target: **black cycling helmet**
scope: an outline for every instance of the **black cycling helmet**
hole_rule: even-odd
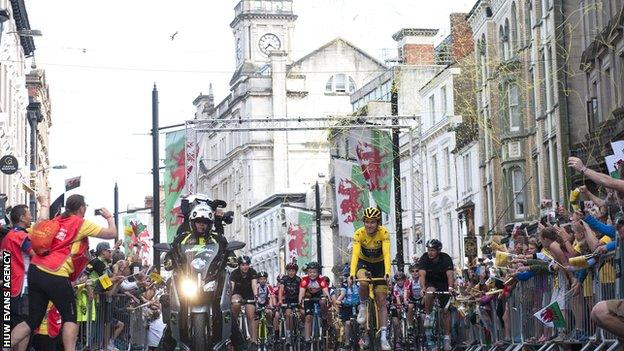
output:
[[[306,270],[313,269],[320,270],[321,268],[320,264],[317,262],[311,261],[313,262],[309,262],[306,267]]]
[[[251,259],[250,257],[245,255],[246,256],[239,256],[238,259],[238,263],[241,264],[251,264]]]
[[[441,251],[443,246],[442,247],[442,243],[437,239],[431,239],[426,243],[426,247],[428,248],[432,248],[438,251]]]
[[[406,275],[402,272],[398,272],[394,275],[394,279],[395,281],[404,280],[406,279]]]
[[[381,213],[379,209],[374,207],[369,207],[364,210],[363,217],[365,219],[369,219],[380,220],[381,218]]]
[[[262,271],[258,273],[258,277],[263,277],[268,278],[268,273],[266,271]]]
[[[411,272],[415,270],[418,270],[419,269],[418,264],[414,263],[412,263],[411,265],[410,263],[409,270]]]
[[[292,269],[296,271],[298,271],[299,268],[296,262],[291,262],[286,265],[286,270],[290,270]]]

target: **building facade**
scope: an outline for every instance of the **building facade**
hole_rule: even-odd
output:
[[[47,160],[47,152],[43,153],[36,148],[36,142],[31,144],[31,126],[28,119],[29,95],[26,85],[27,65],[27,58],[33,55],[35,48],[33,38],[26,35],[25,31],[30,30],[30,26],[24,0],[0,0],[0,7],[0,152],[0,156],[11,155],[17,158],[19,166],[18,172],[10,175],[0,173],[0,195],[8,205],[27,204],[33,200],[35,183],[39,169],[35,163],[35,168],[31,169],[31,149],[35,154],[35,162],[37,158]],[[42,184],[47,184],[47,180],[42,180]]]
[[[561,1],[549,0],[479,0],[467,17],[473,31],[477,72],[476,96],[479,114],[481,183],[486,235],[503,232],[511,227],[513,223],[538,220],[540,213],[539,206],[542,200],[548,199],[555,203],[565,203],[565,196],[567,169],[564,155],[568,155],[568,128],[569,112],[567,105],[569,90],[564,63],[573,59],[565,44],[565,29],[572,25]]]
[[[329,145],[326,131],[278,131],[254,130],[221,133],[216,131],[229,125],[220,123],[200,124],[204,118],[235,120],[262,119],[274,121],[287,118],[323,117],[351,113],[350,93],[383,70],[386,66],[343,39],[338,38],[297,60],[292,57],[292,33],[297,16],[293,13],[292,0],[241,0],[235,8],[235,18],[231,24],[236,45],[236,69],[230,84],[230,94],[215,106],[211,94],[196,98],[198,130],[203,130],[202,154],[199,158],[201,171],[197,190],[227,201],[236,213],[242,213],[276,193],[293,193],[304,192],[318,179],[318,173],[327,174],[329,161]],[[226,229],[228,237],[249,242],[249,222],[245,218]],[[283,126],[296,127],[298,122],[284,122]]]
[[[566,38],[576,38],[576,40],[569,40],[571,53],[575,57],[580,57],[580,65],[578,60],[569,62],[567,70],[572,73],[568,79],[574,91],[579,92],[568,99],[568,110],[571,111],[569,125],[569,141],[571,153],[579,157],[591,167],[602,172],[608,171],[603,157],[613,154],[610,142],[624,140],[624,34],[623,30],[624,20],[624,5],[620,0],[605,1],[583,0],[564,4],[565,11],[575,15],[574,19],[578,25],[570,28],[566,34]],[[580,184],[582,177],[579,173],[572,176],[573,183]]]
[[[36,152],[36,173],[31,175],[31,185],[36,194],[49,195],[51,190],[48,178],[49,173],[52,167],[49,158],[49,137],[52,124],[52,106],[49,91],[49,87],[46,78],[45,71],[36,69],[29,72],[26,76],[26,87],[28,91],[29,104],[38,106],[38,117],[35,136],[36,140],[35,144]]]

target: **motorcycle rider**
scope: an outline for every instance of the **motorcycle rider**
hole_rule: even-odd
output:
[[[188,225],[182,225],[175,239],[173,240],[171,254],[178,262],[183,263],[186,259],[182,251],[182,245],[204,245],[213,243],[218,244],[220,248],[225,248],[229,244],[223,233],[223,211],[218,207],[215,212],[208,204],[200,203],[194,206],[190,211]],[[217,342],[221,340],[222,318],[220,303],[219,299],[214,299],[212,308],[213,312],[213,321],[212,336],[213,342]],[[236,350],[244,348],[244,342],[236,323],[232,324],[231,340],[232,344]],[[236,256],[232,251],[226,252],[228,266],[233,267],[237,267]],[[175,345],[175,341],[165,340],[164,344],[169,345]],[[165,265],[171,265],[172,260],[165,259]],[[170,337],[170,332],[165,331],[165,337]],[[218,291],[223,291],[223,287],[219,287]],[[220,292],[214,295],[220,297]],[[181,316],[187,316],[183,312]]]
[[[251,258],[248,256],[242,256],[238,258],[238,268],[232,272],[230,279],[232,287],[232,310],[234,319],[238,322],[238,317],[241,310],[241,305],[245,304],[245,312],[248,324],[248,331],[250,328],[250,334],[252,346],[252,350],[257,349],[257,325],[255,319],[255,299],[258,295],[257,288],[257,280],[258,274],[251,266]]]

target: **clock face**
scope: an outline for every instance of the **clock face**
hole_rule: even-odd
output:
[[[276,35],[271,33],[267,33],[262,36],[259,41],[259,47],[261,51],[265,54],[267,54],[271,51],[275,50],[279,50],[281,48],[281,44],[280,39]]]

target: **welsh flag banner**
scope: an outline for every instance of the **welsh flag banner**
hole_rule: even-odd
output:
[[[287,207],[284,209],[285,213],[287,233],[288,262],[296,260],[297,264],[301,267],[311,261],[316,261],[316,243],[315,220],[312,212]]]
[[[535,317],[546,326],[553,328],[564,328],[566,324],[565,320],[560,308],[558,301],[554,301],[534,314]]]
[[[393,172],[392,141],[390,133],[382,130],[360,130],[356,131],[350,131],[349,139],[355,150],[352,150],[357,157],[363,175],[368,185],[368,188],[377,206],[386,214],[390,214],[391,210],[393,195]]]
[[[339,235],[344,236],[351,237],[356,229],[364,226],[362,217],[364,209],[369,207],[369,194],[368,187],[361,168],[357,163],[336,159],[334,159],[334,176],[335,180],[337,213],[339,228]]]
[[[620,178],[618,170],[618,164],[624,161],[624,156],[621,157],[617,155],[609,155],[604,158],[609,173],[612,178],[618,179]]]
[[[175,236],[178,226],[183,223],[183,219],[177,215],[180,214],[179,200],[185,187],[186,174],[185,155],[185,131],[182,130],[173,132],[166,133],[165,154],[164,189],[165,205],[164,214],[166,226],[167,242],[172,242]]]

